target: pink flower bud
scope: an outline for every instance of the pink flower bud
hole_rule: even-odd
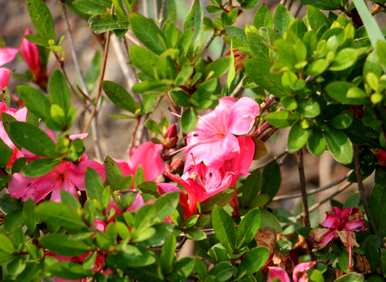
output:
[[[35,79],[35,80],[39,80],[42,74],[41,63],[39,51],[38,46],[33,43],[29,41],[26,37],[27,35],[31,34],[31,31],[28,27],[25,31],[20,47],[20,52],[24,60],[28,66],[32,73]]]
[[[386,168],[386,150],[380,149],[377,153],[377,157],[378,161],[381,166],[385,166]]]
[[[171,125],[170,125],[168,129],[166,134],[166,138],[172,138],[177,136],[177,127],[175,123]]]

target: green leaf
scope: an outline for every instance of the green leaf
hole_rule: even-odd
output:
[[[51,99],[52,104],[57,104],[64,110],[66,117],[71,106],[71,101],[70,92],[66,81],[63,75],[59,70],[55,70],[51,75],[48,82],[48,92]]]
[[[153,253],[141,247],[136,247],[131,245],[127,245],[121,252],[110,254],[107,256],[106,265],[111,266],[115,268],[125,269],[130,268],[135,268],[147,266],[153,264],[156,260]]]
[[[308,150],[313,154],[317,156],[321,155],[324,152],[327,145],[326,139],[325,139],[323,135],[319,130],[315,129],[313,129],[310,136],[309,137],[307,145]]]
[[[342,3],[342,0],[301,0],[302,3],[308,5],[312,5],[318,8],[329,10],[335,10],[341,7]]]
[[[23,172],[26,176],[30,176],[35,177],[44,175],[51,171],[54,167],[60,163],[60,161],[59,160],[45,159],[36,159],[38,160],[34,160],[27,165],[23,168]]]
[[[248,212],[242,219],[240,224],[236,232],[238,244],[238,248],[239,248],[250,243],[255,237],[257,232],[260,227],[261,221],[261,213],[259,209],[256,208],[249,211]]]
[[[281,175],[280,166],[277,161],[272,161],[262,169],[262,176],[261,193],[269,196],[270,200],[271,199],[278,193],[281,183],[281,179],[282,181]]]
[[[354,65],[354,64],[357,60],[361,54],[362,52],[361,50],[352,48],[344,48],[338,52],[331,64],[329,68],[329,70],[334,71],[341,71],[346,69]]]
[[[308,22],[313,30],[318,30],[322,27],[326,25],[329,25],[329,21],[325,14],[319,9],[318,9],[312,6],[308,6],[307,9],[307,16]]]
[[[353,84],[345,81],[336,81],[329,83],[326,88],[326,91],[329,96],[335,100],[343,104],[350,105],[362,105],[367,103],[367,100],[364,91],[358,88]]]
[[[187,133],[191,131],[195,128],[197,120],[197,117],[194,109],[192,108],[190,108],[184,112],[181,118],[181,125],[184,132]]]
[[[209,274],[213,277],[213,275],[216,279],[215,281],[223,282],[224,281],[228,281],[233,275],[235,270],[231,263],[227,261],[222,261],[218,263],[211,269]]]
[[[217,206],[212,212],[212,225],[214,229],[216,238],[218,239],[223,246],[227,249],[229,253],[233,253],[233,249],[236,243],[236,239],[235,228],[231,216],[226,213],[222,208]]]
[[[289,133],[288,138],[288,150],[291,154],[292,153],[296,152],[301,149],[305,146],[308,140],[310,133],[310,131],[302,128],[299,122],[292,126],[292,127]]]
[[[2,168],[6,166],[9,160],[12,155],[12,151],[0,138],[0,167],[2,167]]]
[[[365,280],[362,274],[358,273],[356,273],[352,272],[339,277],[339,278],[334,281],[337,282],[364,282]]]
[[[277,32],[281,35],[282,34],[288,29],[289,24],[291,20],[291,17],[284,5],[280,4],[276,7],[276,8],[273,19],[274,27]]]
[[[33,24],[39,36],[43,37],[48,42],[49,39],[55,39],[54,21],[49,9],[43,0],[27,0],[27,8]]]
[[[175,84],[178,85],[183,85],[190,77],[193,73],[194,70],[192,66],[190,65],[184,65],[181,69],[181,70],[178,74],[175,80]]]
[[[373,222],[375,223],[376,228],[376,232],[379,237],[382,238],[386,235],[386,221],[385,223],[386,210],[384,207],[384,203],[386,199],[386,171],[380,168],[376,170],[375,177],[375,184],[370,196],[369,203],[369,213]]]
[[[110,157],[106,157],[104,164],[106,172],[107,183],[110,185],[113,190],[117,190],[124,189],[128,188],[131,184],[133,179],[129,176],[123,176],[121,170],[114,160]]]
[[[344,112],[336,116],[331,120],[331,124],[334,128],[339,129],[345,129],[349,128],[353,121],[353,115],[347,112]]]
[[[184,31],[192,31],[193,33],[193,42],[197,38],[202,30],[203,16],[203,12],[200,5],[200,1],[198,0],[194,0],[193,4],[190,11],[185,20],[184,25]]]
[[[38,155],[45,156],[53,156],[55,153],[55,145],[48,135],[39,128],[33,125],[28,123],[18,122],[11,122],[9,128],[9,135],[12,141],[19,147],[24,148],[33,153]]]
[[[16,90],[20,97],[24,102],[29,111],[30,111],[37,116],[47,121],[50,116],[50,106],[51,108],[50,102],[48,98],[44,93],[37,89],[27,85],[18,85]]]
[[[330,63],[327,59],[318,59],[310,64],[307,68],[307,72],[308,74],[313,76],[317,76],[321,74],[325,71],[326,71]]]
[[[246,274],[253,274],[260,270],[264,265],[268,259],[270,254],[269,253],[268,249],[264,247],[258,247],[251,249],[245,256],[240,264],[239,269],[239,277],[240,277]]]
[[[299,113],[303,115],[306,118],[313,118],[317,117],[320,113],[320,107],[318,102],[310,99],[305,100],[307,101],[301,101],[303,102],[299,103]]]
[[[103,84],[103,88],[106,94],[113,103],[119,107],[130,112],[135,113],[137,108],[137,104],[133,97],[127,92],[125,88],[124,88],[118,84],[112,81],[104,81]]]
[[[330,128],[327,128],[324,133],[325,139],[326,137],[327,145],[329,150],[332,154],[335,160],[343,164],[347,164],[351,163],[353,156],[353,149],[352,144],[350,140],[345,133],[339,130],[334,129]]]
[[[129,17],[130,24],[133,31],[136,37],[148,48],[152,51],[157,54],[161,54],[162,52],[166,50],[166,44],[162,32],[152,19],[147,18],[139,14],[134,14]]]
[[[386,41],[384,40],[380,41],[378,41],[376,47],[376,52],[378,59],[379,62],[385,69],[386,65]]]
[[[227,78],[227,87],[229,90],[231,86],[234,79],[236,75],[235,61],[234,56],[232,45],[231,43],[231,50],[229,62],[229,68]]]
[[[377,42],[381,40],[385,40],[382,32],[374,17],[373,17],[369,11],[367,6],[364,0],[354,0],[352,1],[356,8],[360,16],[368,34],[368,36],[370,40],[373,47],[374,48],[376,48]]]
[[[66,206],[62,204],[53,202],[44,202],[36,207],[36,214],[40,217],[42,221],[50,224],[53,226],[61,226],[69,230],[73,230],[75,231],[80,230],[86,227],[85,223],[83,222],[81,218],[75,210],[70,209]]]
[[[107,0],[76,0],[72,2],[72,6],[78,11],[85,14],[90,15],[97,15],[106,13],[111,7],[111,1]]]
[[[290,126],[290,113],[287,111],[281,111],[277,112],[272,112],[268,114],[264,117],[268,122],[268,123],[274,127],[279,128],[284,128]]]
[[[172,233],[165,241],[164,245],[162,247],[160,257],[160,263],[163,273],[167,274],[171,272],[173,269],[173,265],[176,259],[175,253],[176,249],[176,238]]]
[[[253,22],[254,26],[258,28],[261,27],[268,27],[268,28],[272,26],[272,21],[273,21],[271,12],[269,8],[268,8],[266,4],[263,4],[257,11]]]
[[[164,220],[166,216],[170,216],[176,209],[179,202],[179,193],[177,192],[170,192],[165,194],[157,200],[154,206],[157,212],[157,216],[161,222]]]
[[[159,78],[157,71],[159,65],[160,57],[148,49],[134,45],[129,48],[129,53],[132,64],[138,68],[138,69],[149,77],[157,79]]]
[[[93,16],[89,18],[89,23],[92,30],[96,33],[102,33],[110,31],[116,31],[127,30],[129,26],[129,22],[127,18],[125,17],[118,17],[114,15],[108,14],[102,14],[104,15],[99,15]]]
[[[44,236],[39,240],[42,246],[53,252],[60,255],[67,256],[78,256],[83,254],[91,249],[88,245],[78,239],[72,239],[69,235],[56,233],[52,234],[48,234]]]
[[[86,190],[88,198],[90,199],[94,199],[100,203],[102,204],[103,202],[103,198],[102,194],[104,189],[101,179],[99,175],[94,169],[88,168],[86,172],[85,183]]]
[[[272,230],[278,233],[282,232],[282,229],[280,223],[276,217],[273,214],[266,210],[262,210],[261,213],[261,220],[262,218],[260,229],[264,229],[267,228]]]
[[[1,233],[0,234],[0,243],[1,241],[0,248],[0,252],[8,254],[12,254],[15,250],[15,249],[12,242],[5,234]]]

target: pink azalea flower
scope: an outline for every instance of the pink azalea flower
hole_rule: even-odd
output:
[[[26,37],[30,34],[31,34],[31,29],[27,28],[24,33],[24,37],[21,42],[20,47],[20,52],[24,60],[28,66],[32,73],[36,81],[40,78],[43,73],[43,71],[41,67],[41,63],[39,51],[37,45],[29,41]]]
[[[0,91],[1,91],[8,87],[9,82],[11,73],[11,71],[7,68],[0,67]]]
[[[308,282],[308,276],[307,271],[316,265],[316,261],[309,261],[311,262],[307,262],[301,263],[295,266],[295,267],[292,274],[292,278],[294,282]]]
[[[272,282],[276,279],[277,282],[290,282],[290,279],[286,271],[280,267],[268,267],[268,275],[267,282]]]
[[[198,122],[196,130],[189,134],[187,140],[187,147],[186,151],[194,160],[197,163],[203,162],[206,166],[221,166],[224,161],[231,159],[240,154],[240,139],[236,136],[247,135],[253,127],[256,118],[259,114],[260,108],[256,102],[250,98],[244,97],[236,101],[233,97],[225,97],[219,100],[219,104],[216,108],[200,118]]]
[[[339,237],[338,231],[354,232],[361,231],[365,229],[365,223],[359,214],[359,210],[356,208],[342,208],[334,207],[331,212],[327,213],[325,220],[321,224],[321,226],[328,229],[322,236],[320,241],[321,247],[325,246],[334,239]]]
[[[17,49],[13,48],[0,48],[0,67],[14,60],[18,51]]]
[[[318,243],[320,248],[323,248],[329,244],[333,239],[339,238],[346,247],[347,247],[349,255],[349,261],[348,266],[350,270],[352,267],[352,248],[357,245],[355,238],[355,232],[365,230],[366,226],[364,221],[359,211],[359,209],[355,208],[342,208],[334,207],[331,212],[327,213],[325,220],[321,223],[322,229],[318,229],[314,230],[315,239]]]
[[[129,175],[134,176],[140,166],[144,173],[144,177],[146,181],[152,181],[162,174],[165,168],[165,164],[161,157],[162,145],[153,143],[149,141],[142,144],[130,152],[130,157],[128,162],[122,161],[117,161],[124,175]]]
[[[78,190],[84,190],[85,186],[84,180],[87,169],[91,168],[95,170],[104,178],[104,169],[102,165],[97,162],[88,159],[86,155],[83,155],[77,164],[69,161],[63,161],[52,169],[50,172],[42,176],[36,177],[28,177],[21,173],[15,173],[12,177],[9,184],[8,189],[10,195],[15,198],[24,200],[31,199],[36,202],[39,202],[43,200],[49,195],[51,195],[51,200],[56,201],[60,201],[60,191],[66,191],[76,196]]]

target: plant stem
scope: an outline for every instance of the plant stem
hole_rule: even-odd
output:
[[[304,167],[304,153],[302,149],[298,154],[298,169],[299,175],[300,187],[303,205],[305,217],[304,218],[304,222],[305,226],[310,228],[310,220],[308,202],[306,188],[306,181]]]
[[[307,192],[307,196],[313,195],[327,190],[335,187],[340,184],[346,180],[347,180],[347,176],[332,182],[324,186],[317,188],[314,189]],[[281,195],[274,197],[272,201],[280,201],[297,198],[302,197],[302,194],[300,193],[293,193],[291,194]]]
[[[106,70],[108,56],[109,52],[110,42],[111,32],[108,32],[106,36],[106,40],[104,48],[104,56],[103,58],[100,77],[98,81],[97,93],[95,101],[95,105],[93,110],[88,121],[85,125],[82,131],[83,132],[88,132],[89,129],[91,125],[92,121],[97,114],[101,96],[102,96],[102,90],[103,82]]]

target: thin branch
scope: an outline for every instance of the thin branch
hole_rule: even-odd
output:
[[[81,89],[81,90],[89,96],[89,95],[85,81],[81,72],[74,45],[75,46],[72,34],[72,29],[69,21],[67,9],[64,3],[62,2],[61,2],[66,30],[70,45],[70,49],[72,58],[74,65],[76,71],[78,76]]]
[[[298,17],[303,7],[303,4],[299,3],[299,4],[296,10],[294,15],[296,19]]]
[[[129,152],[135,147],[137,138],[138,131],[141,121],[141,117],[137,117],[135,126],[132,133],[132,138],[131,143],[129,148]]]
[[[263,168],[271,163],[280,159],[284,157],[288,154],[288,152],[286,149],[285,151],[276,156],[272,157],[271,159],[267,161],[262,164],[261,164],[255,168],[254,168],[255,170]]]
[[[92,121],[97,114],[101,96],[102,96],[102,90],[103,82],[106,70],[108,55],[109,51],[110,43],[111,32],[107,32],[107,37],[104,48],[104,55],[102,63],[101,74],[98,83],[97,91],[97,95],[95,101],[95,106],[92,112],[88,121],[85,125],[82,131],[83,132],[88,132],[89,129],[91,125]]]
[[[125,78],[127,78],[127,84],[129,91],[135,83],[135,79],[132,78],[133,76],[132,72],[131,72],[127,63],[127,59],[126,59],[121,47],[120,43],[118,39],[115,35],[112,35],[111,41],[114,51],[115,55],[116,53],[118,63],[122,71]]]
[[[329,201],[336,196],[343,192],[353,184],[352,182],[348,182],[337,190],[337,191],[320,201],[309,208],[309,212],[312,212],[316,210],[324,204]],[[296,217],[297,220],[303,217],[304,217],[304,213],[305,212],[301,213],[297,216]]]
[[[303,150],[300,150],[298,154],[298,169],[299,175],[300,187],[303,205],[305,215],[304,219],[304,223],[306,227],[310,227],[310,219],[308,203],[306,188],[306,181],[304,169],[304,154]]]
[[[327,185],[314,189],[307,191],[307,196],[309,196],[328,190],[335,187],[343,182],[347,179],[347,176],[332,182]],[[293,194],[280,195],[273,198],[273,202],[286,200],[298,198],[303,196],[302,195],[301,193],[291,193]]]

